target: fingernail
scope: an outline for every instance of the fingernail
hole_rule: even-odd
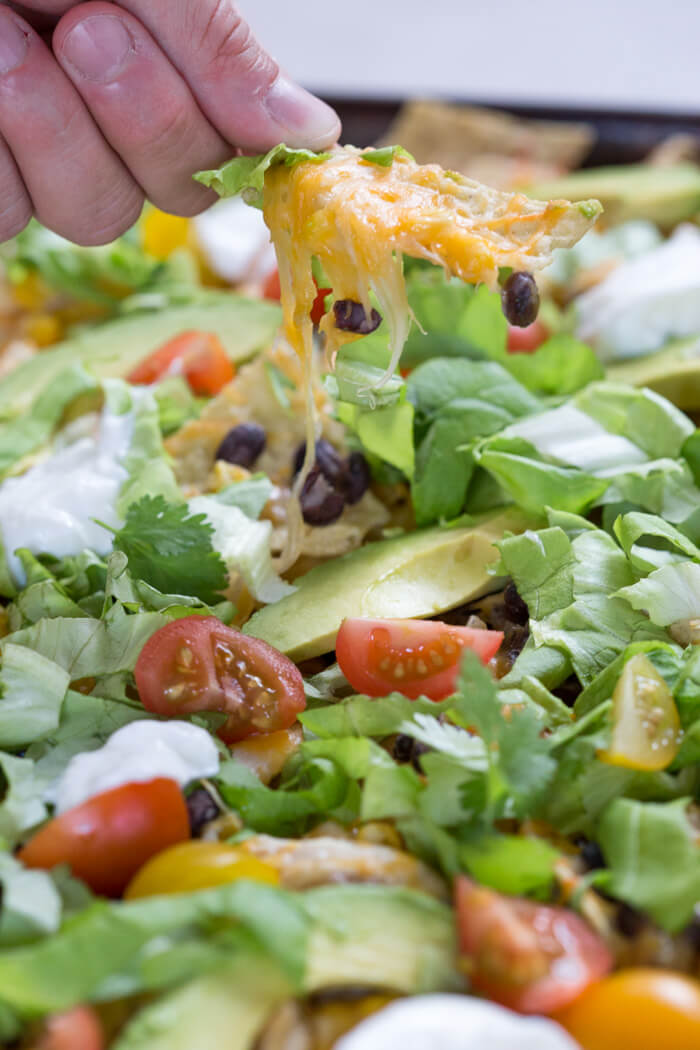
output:
[[[270,117],[284,130],[286,143],[291,146],[321,149],[331,145],[338,139],[341,128],[338,117],[331,107],[282,75],[275,82],[265,98],[265,106]]]
[[[0,74],[5,74],[12,71],[22,64],[28,49],[29,38],[12,17],[6,15],[0,21]]]
[[[121,72],[135,47],[134,40],[124,24],[118,17],[110,15],[93,15],[78,23],[64,38],[61,50],[63,56],[72,67],[84,78],[99,83],[109,83]]]

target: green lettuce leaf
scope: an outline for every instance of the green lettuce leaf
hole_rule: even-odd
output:
[[[309,921],[302,904],[292,895],[257,882],[238,881],[213,889],[130,902],[96,902],[64,924],[57,933],[34,944],[0,953],[0,985],[5,1003],[25,1016],[66,1009],[78,1003],[122,996],[169,986],[190,977],[194,969],[212,968],[253,940],[273,957],[297,987],[304,974]]]
[[[66,618],[43,619],[34,625],[16,632],[1,641],[3,651],[8,644],[25,646],[58,665],[68,673],[71,681],[133,671],[139,654],[145,643],[156,630],[171,621],[165,614],[151,612],[129,615],[118,604],[104,620],[89,618]]]
[[[531,633],[535,646],[551,647],[565,654],[582,684],[586,687],[620,653],[631,643],[641,641],[670,641],[665,631],[615,594],[623,588],[636,582],[636,576],[624,553],[607,533],[597,529],[586,529],[571,537],[558,525],[549,529],[506,538],[498,544],[502,557],[498,571],[511,576],[529,608]]]
[[[0,752],[0,837],[12,846],[18,842],[24,833],[42,822],[48,814],[41,796],[41,785],[37,784],[35,773],[35,764],[31,759]]]
[[[700,896],[700,850],[697,843],[697,834],[691,825],[687,812],[689,799],[681,799],[663,804],[637,802],[629,799],[615,799],[606,810],[600,822],[598,838],[609,868],[604,881],[605,889],[614,896],[646,912],[662,927],[672,933],[678,932],[691,920]]]
[[[681,620],[697,619],[700,615],[700,564],[692,561],[686,561],[681,563],[665,566],[654,571],[644,579],[632,585],[620,589],[616,596],[624,599],[636,610],[643,610],[652,622],[661,626],[667,626]]]
[[[265,174],[271,167],[283,164],[289,168],[301,162],[319,163],[330,157],[330,153],[315,152],[304,149],[295,149],[280,143],[264,155],[236,157],[217,169],[198,172],[194,177],[198,182],[212,189],[221,197],[232,197],[240,194],[247,204],[257,207],[262,207],[262,194]]]
[[[61,897],[50,875],[43,871],[28,870],[8,853],[0,853],[0,895],[2,903],[0,910],[0,950],[29,941],[38,936],[52,934],[59,928],[62,910]]]
[[[61,709],[70,680],[68,673],[54,662],[25,647],[10,643],[3,647],[0,675],[0,749],[15,749],[29,744],[51,733],[59,725]]]
[[[291,593],[295,589],[280,578],[273,568],[270,546],[272,523],[268,521],[257,521],[250,518],[237,506],[225,503],[211,496],[199,496],[189,501],[188,508],[210,529],[212,549],[225,567],[230,578],[239,573],[250,592],[257,600],[271,604]],[[202,555],[192,561],[193,580],[202,574]],[[201,584],[197,584],[199,595],[210,600],[213,595],[213,587],[205,593]],[[178,555],[173,561],[173,569],[182,573],[182,556]]]
[[[171,263],[165,263],[148,256],[140,246],[138,231],[135,229],[107,245],[95,247],[78,246],[54,233],[33,220],[16,238],[3,247],[1,254],[5,259],[11,281],[21,281],[28,273],[37,272],[50,287],[96,303],[110,310],[116,310],[123,297],[130,293],[159,287],[161,283],[170,279]]]

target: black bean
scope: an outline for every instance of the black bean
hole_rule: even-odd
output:
[[[394,740],[392,748],[392,754],[398,763],[406,763],[411,761],[413,757],[414,742],[413,738],[405,734],[398,734]]]
[[[585,839],[580,846],[580,852],[581,858],[586,866],[587,870],[593,870],[605,867],[605,860],[602,851],[597,843],[591,840]]]
[[[217,803],[208,790],[202,787],[198,787],[187,797],[186,802],[189,816],[191,832],[193,837],[199,836],[205,825],[216,819],[220,814],[220,809]]]
[[[371,478],[370,471],[367,461],[362,453],[354,450],[347,459],[345,482],[346,499],[349,504],[355,504],[363,497],[369,486]]]
[[[216,454],[217,459],[246,468],[251,468],[266,446],[266,434],[264,428],[256,423],[242,423],[231,429],[220,444]]]
[[[362,304],[348,299],[334,301],[333,308],[335,325],[338,329],[364,335],[368,334],[376,330],[381,323],[382,317],[376,309],[372,308],[369,319]]]
[[[328,525],[340,518],[345,506],[345,497],[343,491],[333,486],[318,466],[314,466],[307,477],[300,495],[300,504],[304,521],[311,525],[318,526]]]
[[[502,307],[503,313],[510,324],[519,327],[526,327],[536,320],[539,308],[539,294],[536,283],[531,274],[524,272],[514,272],[506,281],[501,291]]]
[[[527,605],[520,596],[513,582],[512,581],[507,584],[503,594],[504,605],[507,618],[513,623],[521,625],[527,624],[529,619],[529,611]]]
[[[342,489],[345,485],[346,465],[339,453],[325,438],[316,442],[314,467],[317,467],[332,486]],[[293,462],[293,473],[295,477],[299,472],[303,464],[306,452],[306,442],[300,445],[295,454]]]

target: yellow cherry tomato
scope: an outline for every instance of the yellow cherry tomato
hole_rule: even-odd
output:
[[[193,840],[166,849],[149,860],[137,873],[128,885],[124,895],[128,899],[132,899],[167,894],[185,893],[212,887],[242,879],[248,879],[273,885],[279,884],[279,875],[275,868],[236,847],[222,843]]]
[[[700,982],[672,971],[648,968],[633,968],[616,973],[591,986],[569,1007],[555,1015],[555,1019],[577,1040],[583,1050],[662,1050],[697,1050],[700,1046]]]
[[[190,224],[188,219],[167,214],[155,208],[148,208],[141,221],[141,230],[142,244],[145,251],[154,258],[161,260],[166,260],[176,251],[188,245],[190,234]]]
[[[677,753],[680,745],[681,729],[678,712],[669,687],[648,658],[640,652],[627,661],[613,693],[613,720],[610,747],[597,756],[604,762],[636,770],[655,771],[666,769]]]

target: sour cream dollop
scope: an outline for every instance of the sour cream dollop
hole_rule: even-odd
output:
[[[113,734],[102,748],[91,752],[80,753],[72,758],[47,801],[54,801],[58,813],[64,812],[103,792],[134,782],[142,782],[161,777],[175,780],[182,786],[203,777],[214,776],[219,770],[219,754],[215,743],[207,731],[190,723],[176,720],[165,722],[154,720],[140,720],[123,727]]]
[[[597,286],[576,300],[579,338],[593,346],[603,360],[642,355],[661,348],[671,339],[688,337],[700,333],[700,230],[687,224],[679,227],[667,241],[638,257],[622,264]]]
[[[134,412],[119,414],[105,409],[100,415],[95,434],[82,436],[72,443],[58,449],[19,476],[6,479],[0,486],[0,530],[8,564],[16,583],[22,586],[25,582],[24,572],[14,550],[25,547],[35,554],[45,553],[61,558],[90,549],[102,557],[112,550],[112,534],[97,523],[95,518],[116,529],[121,523],[115,508],[120,490],[129,475],[122,463],[130,449],[134,425]]]
[[[490,1002],[466,996],[454,995],[432,995],[405,999],[392,1004],[365,1020],[335,1044],[334,1050],[387,1050],[393,1046],[404,1050],[517,1050],[580,1050],[579,1045],[570,1038],[558,1024],[543,1018],[522,1016]]]

